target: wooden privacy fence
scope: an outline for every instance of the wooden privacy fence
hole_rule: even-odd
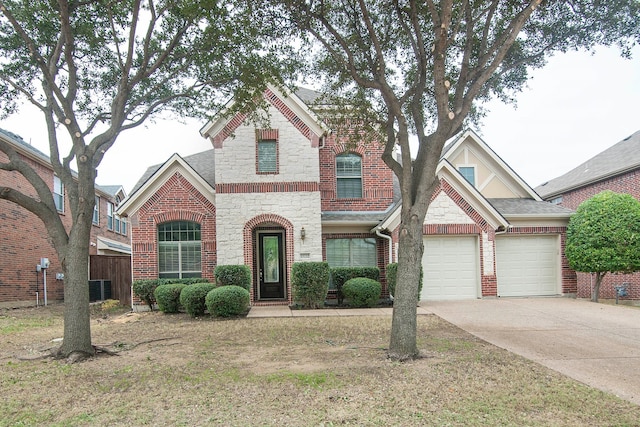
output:
[[[90,280],[107,280],[111,281],[111,298],[119,300],[122,305],[131,306],[131,286],[132,282],[131,269],[131,256],[120,256],[90,255]]]

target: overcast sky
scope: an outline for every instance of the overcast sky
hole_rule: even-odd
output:
[[[497,102],[490,103],[490,111],[480,127],[474,129],[493,150],[532,187],[559,176],[640,129],[640,48],[635,48],[633,60],[620,58],[618,50],[601,48],[593,55],[586,53],[557,54],[543,69],[533,71],[528,87],[517,96],[517,108]],[[160,120],[123,133],[115,144],[107,153],[100,167],[97,182],[103,185],[122,185],[128,194],[148,166],[163,162],[176,152],[183,156],[210,149],[211,144],[200,136],[199,130],[205,123],[193,119],[183,123],[165,120]],[[0,122],[0,127],[17,134],[45,153],[49,152],[46,140],[46,129],[40,114],[26,107],[22,112]]]

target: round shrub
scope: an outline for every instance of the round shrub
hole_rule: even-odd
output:
[[[175,283],[173,284],[165,284],[157,286],[154,292],[154,295],[159,309],[165,313],[175,313],[179,312],[180,304],[180,296],[182,289],[188,285],[181,283]]]
[[[210,314],[220,317],[225,317],[236,316],[245,313],[249,307],[250,301],[250,295],[249,291],[242,287],[233,285],[229,285],[216,288],[208,292],[205,300],[206,306]]]
[[[153,306],[155,302],[154,293],[155,290],[158,285],[158,279],[145,279],[143,280],[139,280],[133,281],[132,286],[133,291],[134,295],[138,297],[142,301],[146,303],[149,307],[152,312],[153,310]]]
[[[214,270],[214,274],[217,286],[228,286],[232,285],[239,286],[247,290],[250,290],[251,284],[251,271],[249,267],[245,265],[218,265]]]
[[[353,307],[372,307],[376,306],[380,298],[382,288],[380,282],[367,278],[354,278],[349,280],[343,285],[342,290],[345,297],[349,302],[349,305]]]
[[[214,289],[214,285],[210,283],[196,283],[198,284],[188,285],[182,289],[179,300],[187,313],[193,317],[204,315],[206,305],[205,304],[205,299],[208,292]]]

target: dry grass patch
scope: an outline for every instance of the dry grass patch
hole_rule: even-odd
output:
[[[192,319],[186,315],[95,313],[92,327],[94,342],[117,352],[119,356],[104,356],[73,365],[49,359],[21,361],[20,357],[54,346],[50,341],[62,335],[62,307],[0,311],[0,340],[5,344],[0,348],[1,426],[30,425],[128,425],[323,426],[348,425],[370,426],[477,425],[557,426],[594,425],[638,425],[640,407],[588,387],[482,341],[433,316],[419,317],[419,345],[426,357],[410,363],[396,363],[385,358],[391,319],[387,317],[365,317],[242,319],[220,321],[209,318]]]

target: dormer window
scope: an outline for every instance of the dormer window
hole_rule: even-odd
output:
[[[460,168],[459,166],[459,171],[463,176],[471,185],[475,187],[475,181],[476,183],[475,174],[475,167],[471,166],[461,166]]]
[[[336,156],[336,170],[337,192],[337,197],[340,199],[351,198],[362,198],[362,160],[359,155],[351,153],[347,153]]]

